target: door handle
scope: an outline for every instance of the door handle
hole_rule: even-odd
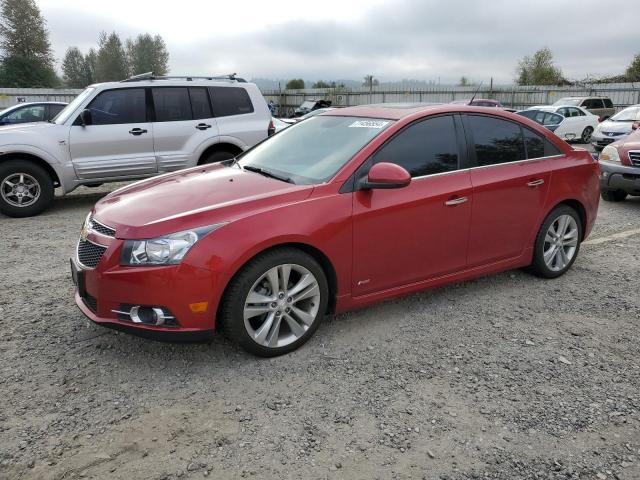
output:
[[[134,128],[130,130],[129,133],[135,136],[138,136],[142,134],[147,133],[147,130],[145,129],[138,128]]]
[[[457,198],[451,199],[445,202],[445,206],[454,206],[462,204],[467,202],[468,201],[468,197],[459,197]]]
[[[209,128],[211,128],[211,126],[210,124],[200,123],[195,126],[195,128],[201,130],[205,130]]]
[[[542,185],[545,183],[543,179],[537,179],[535,180],[529,181],[527,184],[528,187],[534,188],[538,186]]]

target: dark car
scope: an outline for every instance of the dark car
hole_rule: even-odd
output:
[[[564,116],[559,114],[547,111],[535,109],[530,109],[517,112],[517,114],[528,118],[545,127],[551,131],[554,132],[564,120]]]
[[[628,195],[640,196],[640,122],[633,124],[634,131],[624,138],[604,147],[599,157],[599,161],[601,173],[600,179],[601,193],[603,200],[617,202],[624,201]]]
[[[11,125],[15,124],[48,121],[54,118],[67,104],[63,102],[34,102],[32,103],[20,103],[4,110],[0,111],[0,125]]]
[[[328,100],[305,100],[301,105],[294,110],[294,117],[299,117],[305,115],[310,112],[322,108],[326,108],[331,106],[332,102]]]

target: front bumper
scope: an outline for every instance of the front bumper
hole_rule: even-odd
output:
[[[601,151],[604,147],[614,142],[619,140],[624,137],[626,133],[614,136],[610,136],[597,133],[594,132],[591,139],[591,144],[597,151]]]
[[[621,190],[631,195],[640,195],[640,167],[628,166],[605,161],[600,161],[600,184],[601,190]]]

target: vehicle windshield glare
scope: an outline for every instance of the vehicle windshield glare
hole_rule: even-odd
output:
[[[243,167],[248,166],[276,174],[297,184],[315,184],[327,181],[334,175],[360,150],[374,138],[392,124],[392,120],[354,117],[330,116],[320,115],[290,127],[257,146],[242,156],[238,163]]]
[[[560,99],[553,104],[555,106],[565,105],[572,106],[579,106],[582,100],[578,98],[574,98],[566,97]]]
[[[611,117],[610,120],[614,121],[625,122],[634,122],[640,120],[640,107],[636,106],[630,107],[624,109]]]
[[[304,101],[300,106],[300,108],[312,108],[316,103],[316,101]]]
[[[78,107],[81,104],[90,96],[95,89],[94,87],[88,87],[82,92],[71,102],[52,119],[52,123],[59,124],[65,123]]]

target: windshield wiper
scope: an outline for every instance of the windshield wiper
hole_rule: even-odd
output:
[[[296,183],[289,177],[283,176],[268,170],[263,169],[263,168],[251,165],[244,165],[242,169],[246,170],[264,175],[265,176],[273,178],[289,183]]]

